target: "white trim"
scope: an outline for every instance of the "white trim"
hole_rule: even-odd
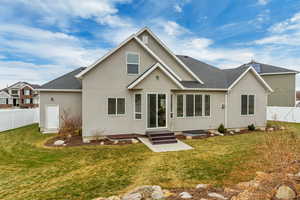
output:
[[[255,116],[256,110],[256,95],[251,93],[249,94],[241,94],[240,96],[240,102],[241,100],[240,109],[240,116],[243,117],[251,117]],[[242,99],[241,97],[244,96],[242,95],[247,96],[247,114],[243,115],[242,112]],[[254,107],[253,109],[254,113],[253,114],[249,114],[249,101],[250,103],[249,98],[250,96],[254,96]]]
[[[157,63],[152,67],[145,73],[133,82],[126,88],[131,89],[132,89],[143,80],[156,69],[158,68],[162,70],[167,76],[173,80],[176,85],[180,87],[178,88],[184,89],[184,88],[181,83],[172,76],[169,71],[168,71],[163,67],[162,67],[160,63]]]
[[[143,117],[142,112],[142,95],[143,97],[142,93],[138,92],[136,93],[134,93],[134,120],[142,120]],[[136,95],[138,95],[138,93],[141,97],[141,111],[139,112],[136,111]],[[136,118],[136,114],[140,114],[141,116],[141,118],[139,119]]]
[[[147,92],[146,95],[146,130],[165,129],[169,128],[168,127],[168,116],[169,118],[168,113],[168,93],[160,92]],[[156,96],[156,123],[157,127],[155,127],[149,128],[148,125],[148,95],[151,94],[155,94]],[[159,127],[158,124],[158,95],[161,94],[165,95],[165,102],[166,106],[165,104],[166,112],[165,111],[166,126],[164,127]]]
[[[148,28],[146,27],[142,29],[135,34],[138,36],[145,31],[146,31],[161,45],[175,60],[189,73],[199,82],[202,84],[204,84],[202,80],[200,80],[198,76],[193,73],[181,60],[174,54],[173,53],[157,36]]]
[[[300,72],[274,72],[272,73],[260,73],[260,75],[274,75],[287,74],[297,74]]]
[[[92,64],[89,66],[84,70],[79,73],[80,74],[75,75],[76,78],[80,78],[85,74],[92,69],[98,64],[104,60],[115,52],[128,42],[132,39],[134,38],[134,34],[131,35],[117,46],[117,47],[113,49],[108,52],[103,56],[97,60]]]
[[[82,92],[82,90],[80,89],[37,89],[37,91],[44,92]]]
[[[33,90],[36,90],[34,88],[27,84],[23,84],[25,85],[21,87],[20,90],[21,90],[25,87],[27,86]]]
[[[140,54],[137,52],[133,52],[129,51],[125,53],[126,57],[126,69],[127,75],[137,75],[140,73]],[[137,64],[138,66],[138,72],[136,74],[134,73],[128,73],[128,64]],[[132,63],[128,62],[128,54],[137,55],[138,57],[138,63]]]
[[[107,99],[107,105],[106,103],[107,107],[107,111],[106,113],[108,117],[121,117],[126,115],[126,98],[124,97],[109,97],[105,98]],[[109,114],[108,111],[108,99],[115,99],[115,104],[116,114]],[[116,113],[118,112],[118,99],[124,99],[124,114],[120,114]]]
[[[183,90],[194,91],[225,91],[223,92],[228,91],[228,89],[222,88],[188,88],[184,87]],[[176,90],[175,88],[174,90]]]
[[[119,46],[114,49],[110,51],[106,54],[84,70],[79,73],[80,74],[75,75],[75,77],[80,79],[85,74],[92,69],[101,62],[105,59],[111,55],[119,49],[128,42],[133,39],[134,39],[149,53],[159,62],[167,68],[179,81],[182,81],[182,79],[167,65],[148,47],[139,39],[133,34],[121,43],[120,44]]]
[[[225,105],[223,106],[225,106],[224,110],[225,108],[224,113],[224,125],[226,129],[228,127],[227,122],[228,124],[227,118],[227,114],[228,110],[227,105],[228,107],[228,93],[226,93],[225,96]]]
[[[60,126],[60,108],[59,104],[45,104],[45,108],[44,106],[46,116],[45,117],[45,129],[47,130],[46,132],[52,131],[57,132],[59,130]],[[50,106],[57,106],[58,108],[58,125],[57,129],[53,128],[49,128],[48,125],[48,109],[46,109]]]
[[[148,51],[156,60],[167,68],[170,72],[171,73],[180,81],[182,81],[182,80],[171,68],[156,55],[152,50],[141,41],[138,37],[134,37],[138,43]]]
[[[251,70],[255,75],[263,84],[270,92],[273,92],[272,88],[265,82],[261,76],[257,73],[255,69],[252,66],[250,67],[246,70],[232,83],[228,89],[229,90],[231,90],[245,75]]]

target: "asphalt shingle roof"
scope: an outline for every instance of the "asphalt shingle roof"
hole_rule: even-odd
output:
[[[181,81],[182,85],[187,88],[207,88],[222,89],[226,89],[245,71],[249,68],[250,64],[260,64],[261,69],[261,73],[281,73],[288,72],[299,73],[296,71],[292,70],[265,64],[255,62],[251,62],[240,66],[240,67],[229,69],[220,69],[191,57],[182,55],[177,55],[178,58],[195,74],[205,83],[203,84],[196,81]],[[82,89],[81,80],[74,77],[86,68],[81,67],[75,70],[49,82],[41,86],[41,89]]]
[[[83,70],[85,69],[83,66],[72,71],[57,78],[43,85],[42,85],[40,89],[81,89],[82,87],[81,80],[80,80],[74,77]]]

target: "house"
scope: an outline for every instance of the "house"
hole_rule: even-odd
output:
[[[70,116],[82,117],[82,131],[83,141],[87,142],[95,138],[99,134],[111,135],[116,134],[127,134],[131,133],[144,134],[148,131],[168,130],[174,132],[178,132],[186,130],[215,129],[222,123],[228,128],[243,128],[253,123],[258,127],[264,127],[266,123],[266,108],[269,94],[273,91],[269,85],[257,72],[253,66],[243,66],[233,69],[222,70],[188,56],[176,55],[148,28],[144,28],[138,32],[130,36],[117,47],[109,52],[90,66],[86,68],[79,68],[45,84],[40,89],[40,128],[42,132],[56,132],[62,123],[61,116],[64,111],[68,112]]]
[[[284,68],[252,61],[249,63],[245,64],[240,67],[251,66],[261,75],[261,76],[268,84],[273,90],[273,92],[269,94],[268,99],[268,106],[292,107],[295,107],[296,103],[296,76],[299,72],[297,71]]]
[[[10,108],[14,107],[27,108],[31,108],[38,107],[39,103],[39,97],[37,89],[41,86],[34,84],[30,84],[26,82],[18,82],[14,84],[5,88],[0,91],[0,108]]]

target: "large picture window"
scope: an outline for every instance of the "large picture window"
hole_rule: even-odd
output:
[[[139,54],[135,53],[127,53],[126,63],[127,65],[127,73],[130,74],[139,74]]]
[[[111,115],[121,115],[125,114],[125,98],[108,98],[108,114]]]
[[[252,115],[254,114],[255,106],[255,96],[253,95],[241,95],[241,115]]]
[[[0,98],[0,104],[7,104],[7,99],[5,98]]]
[[[177,115],[179,117],[183,117],[183,114],[182,114],[185,107],[185,115],[186,117],[203,116],[210,116],[210,104],[211,99],[210,95],[194,94],[186,94],[185,97],[185,102],[183,106],[183,95],[177,95]],[[181,107],[178,108],[178,105],[179,106]]]
[[[142,99],[141,94],[135,94],[135,116],[134,114],[136,120],[137,119],[142,119],[142,107],[141,109],[142,105],[141,103]]]

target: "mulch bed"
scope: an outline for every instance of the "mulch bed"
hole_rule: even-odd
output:
[[[76,135],[77,136],[72,136],[71,138],[66,140],[63,138],[59,136],[58,136],[51,138],[45,142],[44,146],[55,147],[61,147],[59,146],[54,145],[54,142],[58,140],[64,140],[66,144],[61,146],[81,146],[100,145],[127,145],[132,144],[131,139],[137,139],[134,137],[130,139],[128,137],[127,140],[118,140],[118,144],[113,141],[108,139],[94,140],[89,143],[83,143],[82,138],[82,136]]]

